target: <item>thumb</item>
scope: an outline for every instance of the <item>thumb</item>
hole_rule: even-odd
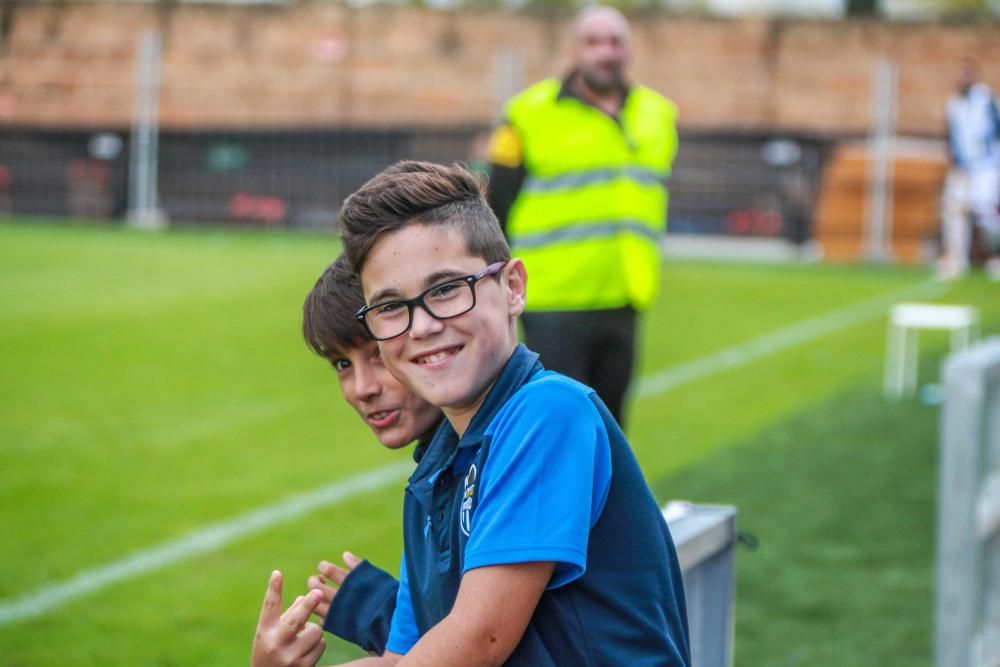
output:
[[[271,625],[277,622],[281,614],[282,584],[282,575],[280,571],[276,570],[272,572],[264,598],[260,615],[260,626]]]
[[[352,553],[346,550],[343,555],[344,561],[348,568],[352,570],[362,563],[362,559],[356,556]]]

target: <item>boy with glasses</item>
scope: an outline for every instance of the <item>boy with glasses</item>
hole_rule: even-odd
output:
[[[690,661],[681,575],[670,533],[626,440],[608,410],[590,388],[542,368],[535,354],[516,342],[516,320],[524,308],[528,278],[521,260],[512,257],[476,177],[461,167],[405,161],[383,171],[346,200],[340,216],[345,252],[359,277],[368,305],[357,313],[379,345],[383,363],[404,385],[441,409],[447,420],[436,432],[409,481],[404,501],[404,559],[386,653],[351,663],[361,665],[688,665]]]

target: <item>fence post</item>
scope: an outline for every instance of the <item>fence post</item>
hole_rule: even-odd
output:
[[[993,337],[947,358],[944,364],[944,402],[941,424],[935,658],[937,667],[993,667],[1000,664],[1000,337]]]
[[[158,155],[158,119],[161,37],[158,31],[146,31],[140,36],[136,51],[135,96],[131,137],[130,144],[128,218],[133,226],[145,228],[161,228],[165,222],[158,205],[157,173]]]
[[[494,50],[493,59],[493,110],[492,121],[494,125],[503,120],[505,106],[507,101],[524,87],[525,54],[523,50],[508,46]]]
[[[872,129],[869,141],[868,175],[866,200],[865,255],[868,260],[878,262],[892,261],[893,255],[892,241],[893,195],[893,154],[896,122],[897,88],[897,66],[891,59],[881,59],[876,62],[872,80]]]

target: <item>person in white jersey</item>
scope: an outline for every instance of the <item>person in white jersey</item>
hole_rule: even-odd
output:
[[[980,81],[980,65],[970,57],[961,60],[957,91],[949,99],[947,105],[947,131],[950,166],[942,198],[943,255],[939,267],[939,275],[945,279],[958,278],[969,271],[972,228],[969,219],[972,213],[979,228],[987,254],[992,255],[986,262],[986,269],[994,280],[1000,280],[1000,210],[1000,113],[996,97],[988,85]]]

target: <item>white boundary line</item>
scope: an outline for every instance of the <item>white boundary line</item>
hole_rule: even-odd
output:
[[[949,289],[947,285],[934,280],[923,282],[790,325],[710,355],[664,369],[642,378],[638,384],[635,395],[638,400],[669,392],[677,387],[750,362],[868,320],[886,315],[888,307],[903,299],[939,296]]]
[[[70,579],[45,586],[8,601],[0,601],[0,627],[38,616],[59,605],[121,581],[127,580],[224,547],[236,540],[368,491],[379,489],[401,478],[413,469],[409,460],[375,469],[246,513],[190,534],[132,554],[109,564],[80,572]],[[937,296],[947,290],[947,286],[937,282],[924,282],[797,323],[705,357],[664,369],[640,380],[635,396],[640,399],[662,394],[682,385],[750,362],[816,338],[883,315],[888,306],[904,298]]]
[[[332,505],[362,493],[378,489],[402,478],[412,470],[414,464],[408,461],[383,466],[249,512],[171,541],[138,552],[109,564],[80,572],[70,579],[41,587],[32,592],[11,600],[0,602],[0,626],[38,616],[61,604],[118,582],[139,576],[196,556],[220,549],[232,542],[280,523],[298,518],[321,507]]]

